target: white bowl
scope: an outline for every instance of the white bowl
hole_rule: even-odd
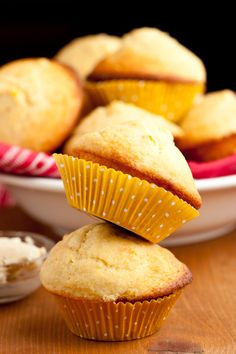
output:
[[[19,205],[30,215],[42,222],[51,226],[62,234],[80,227],[86,224],[96,222],[98,219],[70,207],[67,202],[64,191],[62,181],[58,179],[27,177],[23,177],[4,174],[0,174],[0,182],[6,185],[9,190],[11,191]],[[202,197],[203,203],[199,217],[185,225],[162,243],[167,246],[186,244],[193,243],[210,239],[220,236],[227,233],[236,228],[236,175],[224,177],[196,180],[197,187]]]

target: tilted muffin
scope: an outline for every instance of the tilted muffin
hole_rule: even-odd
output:
[[[128,340],[148,335],[159,329],[179,294],[179,290],[191,282],[191,274],[187,267],[176,259],[171,252],[159,246],[153,245],[134,236],[128,232],[106,223],[101,223],[85,226],[64,237],[52,250],[48,258],[42,266],[41,275],[41,282],[47,290],[55,295],[61,305],[66,322],[73,333],[85,338],[100,340]]]
[[[219,159],[230,155],[236,152],[236,98],[235,93],[229,90],[207,93],[198,104],[194,105],[182,121],[181,125],[185,133],[185,135],[177,143],[187,158],[200,161],[206,161]]]
[[[58,147],[65,139],[71,131],[78,120],[82,102],[82,90],[76,75],[72,70],[61,64],[45,58],[36,58],[32,59],[22,59],[6,64],[0,68],[0,141],[17,145],[37,151],[50,151]]]
[[[73,154],[73,147],[77,147],[77,142],[83,134],[94,131],[100,130],[109,126],[125,123],[132,120],[136,121],[140,121],[147,125],[150,130],[152,126],[157,127],[159,126],[164,127],[169,130],[173,134],[174,138],[182,138],[183,132],[180,127],[175,124],[168,121],[164,118],[160,116],[151,113],[136,106],[132,104],[128,104],[121,101],[112,101],[108,106],[104,107],[98,107],[91,113],[81,121],[74,131],[72,136],[65,145],[64,152],[70,155]]]
[[[91,72],[94,68],[97,63],[107,55],[112,53],[118,49],[120,45],[120,38],[112,36],[105,34],[98,34],[96,35],[90,35],[83,37],[75,39],[69,43],[64,47],[57,53],[55,58],[61,62],[71,66],[80,76],[84,80]]]
[[[98,63],[88,78],[89,82],[86,86],[91,97],[97,104],[106,103],[116,99],[132,102],[155,113],[163,115],[169,119],[177,121],[186,111],[191,105],[198,93],[203,91],[206,80],[206,74],[204,66],[202,62],[198,57],[167,34],[155,28],[141,28],[132,31],[123,37],[120,49],[112,54],[107,56]]]
[[[174,143],[172,134],[162,127],[153,127],[149,128],[142,122],[131,121],[123,125],[110,126],[102,130],[85,134],[81,136],[73,150],[73,155],[80,158],[64,155],[54,155],[59,170],[63,180],[68,202],[74,207],[124,227],[153,242],[158,242],[168,236],[185,223],[198,215],[197,209],[201,204],[201,199],[196,189],[188,164]]]

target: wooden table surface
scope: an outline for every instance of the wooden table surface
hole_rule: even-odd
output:
[[[188,286],[181,296],[162,329],[156,334],[143,339],[127,342],[118,342],[114,343],[96,342],[79,339],[68,331],[51,296],[41,289],[25,299],[11,304],[0,306],[0,354],[94,354],[146,354],[197,353],[218,354],[236,354],[236,232],[208,242],[171,249],[181,261],[187,264],[192,271],[194,278],[192,285]],[[35,222],[18,209],[0,209],[0,229],[18,229],[40,232],[55,237],[51,230]]]

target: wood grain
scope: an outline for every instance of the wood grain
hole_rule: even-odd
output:
[[[67,329],[51,296],[47,294],[45,290],[41,289],[29,297],[21,301],[7,305],[0,306],[0,354],[111,354],[170,354],[174,353],[195,354],[203,353],[212,354],[236,354],[236,281],[235,277],[236,263],[236,232],[229,235],[224,236],[213,241],[187,246],[172,249],[176,256],[188,265],[193,273],[194,281],[183,293],[162,329],[155,335],[139,340],[127,342],[108,343],[83,340],[76,337]],[[55,237],[51,230],[35,222],[19,210],[14,209],[10,210],[0,210],[0,228],[21,229],[38,232],[44,232]]]

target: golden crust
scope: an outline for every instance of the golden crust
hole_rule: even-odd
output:
[[[199,161],[203,161],[201,162],[215,160],[224,158],[233,154],[236,153],[236,134],[233,134],[229,136],[218,140],[214,140],[210,142],[200,145],[194,148],[190,149],[183,150],[183,154],[190,160]]]
[[[158,80],[162,80],[174,82],[199,83],[205,83],[206,79],[206,73],[205,68],[202,62],[198,57],[167,34],[157,29],[151,28],[141,28],[132,31],[123,37],[120,49],[112,54],[107,56],[97,64],[97,65],[87,79],[92,80],[128,79]]]
[[[69,43],[59,51],[56,55],[56,59],[65,64],[69,65],[79,74],[81,78],[85,79],[87,75],[91,72],[97,63],[107,55],[112,53],[118,49],[120,45],[120,38],[114,36],[110,36],[106,34],[98,34],[96,35],[91,35],[75,39]]]
[[[97,132],[88,133],[81,136],[73,150],[73,155],[77,156],[86,160],[101,164],[146,180],[170,191],[196,208],[201,207],[201,199],[199,194],[196,189],[192,175],[187,163],[180,151],[175,146],[170,132],[160,127],[149,129],[142,122],[127,122],[125,126],[119,125],[107,128]]]
[[[220,91],[209,93],[203,96],[199,102],[194,105],[183,119],[181,123],[181,126],[185,133],[183,137],[178,140],[178,145],[181,150],[199,149],[200,156],[202,154],[200,151],[208,150],[212,144],[218,143],[222,139],[229,137],[236,134],[236,97],[234,92],[229,90]],[[222,151],[222,146],[219,147]],[[230,147],[229,151],[231,151]]]
[[[0,140],[10,144],[14,144],[37,151],[50,151],[61,145],[78,120],[83,98],[83,92],[77,76],[73,70],[62,64],[45,58],[33,58],[31,59],[23,59],[12,62],[5,65],[0,68],[0,117]]]
[[[175,258],[171,252],[157,245],[153,245],[139,238],[124,230],[107,223],[102,223],[85,226],[64,237],[52,250],[49,256],[42,267],[41,274],[41,280],[45,288],[53,293],[75,298],[84,298],[92,300],[113,301],[132,301],[147,300],[168,295],[183,287],[191,282],[192,278],[191,274],[187,267]]]
[[[84,134],[90,132],[100,130],[109,126],[120,124],[124,124],[128,121],[134,120],[137,121],[141,121],[148,126],[147,127],[151,129],[152,126],[156,127],[160,126],[170,130],[174,137],[175,138],[181,138],[183,134],[182,129],[177,125],[168,121],[164,118],[158,115],[153,114],[132,104],[128,104],[120,101],[114,101],[105,107],[99,107],[97,108],[81,121],[74,131],[72,136],[66,143],[64,149],[64,153],[71,155],[74,147],[76,147],[78,139]]]

